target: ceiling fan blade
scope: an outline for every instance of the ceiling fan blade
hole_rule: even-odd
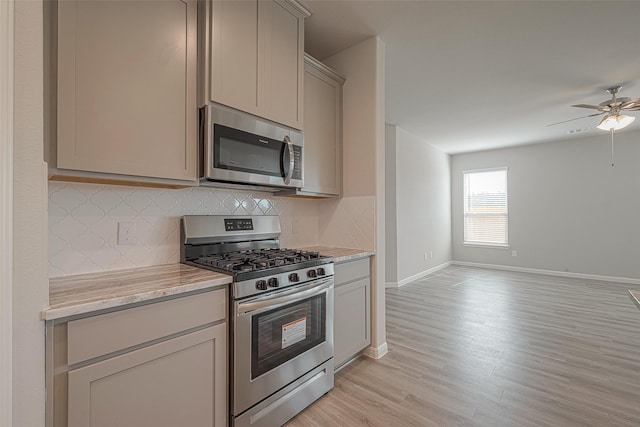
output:
[[[640,98],[636,98],[638,99],[631,100],[626,102],[621,105],[620,109],[623,110],[631,111],[640,109]]]
[[[598,116],[606,113],[604,112],[600,112],[598,113],[571,119],[558,122],[547,125],[547,127],[554,126],[556,125],[565,123],[585,118]]]
[[[595,109],[599,110],[602,109],[602,106],[591,105],[585,104],[575,104],[577,105],[572,105],[572,107],[584,108]]]

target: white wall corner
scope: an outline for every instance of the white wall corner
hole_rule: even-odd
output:
[[[376,36],[376,51],[375,55],[376,73],[375,83],[376,87],[376,114],[375,118],[376,136],[376,156],[375,160],[376,182],[375,192],[376,204],[375,234],[376,238],[375,247],[376,251],[375,262],[375,290],[372,294],[373,298],[372,307],[376,312],[374,319],[375,324],[372,328],[372,344],[383,350],[377,354],[378,358],[387,353],[386,332],[386,314],[385,289],[386,267],[385,263],[386,255],[385,214],[386,204],[385,181],[385,79],[386,46],[380,38]]]
[[[333,225],[345,222],[343,218],[336,216],[335,213],[359,200],[371,201],[371,207],[365,211],[353,211],[368,221],[357,224],[353,231],[363,232],[372,239],[371,246],[363,249],[373,249],[376,254],[372,259],[371,280],[371,334],[372,346],[386,341],[385,326],[385,292],[384,288],[385,276],[385,180],[384,148],[385,138],[385,91],[384,87],[385,57],[385,44],[375,35],[324,60],[326,64],[346,77],[343,94],[344,125],[343,130],[343,197],[337,202],[337,208],[324,217],[331,221],[328,227],[320,226],[322,244],[332,244],[327,239],[340,241],[354,232],[342,233],[342,237],[334,234],[340,228]],[[347,246],[363,248],[362,244]]]
[[[396,283],[396,287],[400,287],[405,285],[423,278],[437,271],[447,267],[451,265],[453,261],[448,261],[441,264],[406,278],[401,280]]]
[[[48,258],[47,221],[47,164],[43,161],[44,111],[43,88],[44,66],[44,41],[43,0],[14,1],[13,37],[14,55],[13,93],[14,98],[13,107],[13,234],[12,246],[13,254],[13,282],[20,285],[13,286],[12,341],[12,426],[43,426],[45,422],[45,339],[44,323],[40,319],[40,313],[48,303],[48,285],[47,262]]]
[[[381,358],[388,353],[388,345],[386,341],[376,347],[372,346],[367,347],[362,353],[368,357],[375,359],[379,359]]]

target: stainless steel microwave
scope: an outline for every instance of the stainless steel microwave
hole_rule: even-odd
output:
[[[205,181],[247,184],[274,187],[303,188],[303,137],[302,132],[283,127],[262,119],[216,104],[209,104],[201,110],[201,136],[203,144],[202,174]]]

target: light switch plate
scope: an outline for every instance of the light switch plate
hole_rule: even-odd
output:
[[[136,244],[135,233],[135,223],[131,222],[118,222],[118,245],[132,245]]]

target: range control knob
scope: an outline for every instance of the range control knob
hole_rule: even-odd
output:
[[[256,289],[261,290],[266,290],[267,288],[267,282],[264,280],[260,280],[256,281]]]
[[[320,276],[324,276],[326,274],[324,268],[318,268],[317,271],[317,275]]]
[[[316,271],[317,270],[308,270],[307,273],[308,277],[311,278],[315,278],[317,276]]]
[[[268,286],[274,288],[278,287],[279,286],[278,279],[276,278],[269,278],[268,281]]]
[[[296,273],[290,273],[288,277],[290,282],[298,282],[300,280],[298,274]]]

